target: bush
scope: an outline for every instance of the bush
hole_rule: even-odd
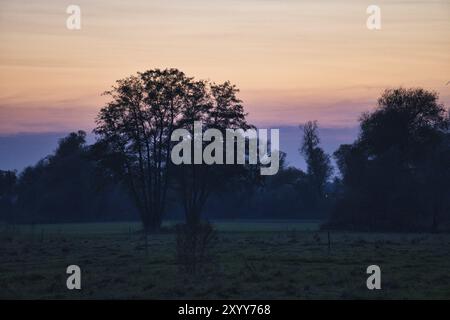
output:
[[[176,227],[176,245],[177,262],[181,270],[182,271],[189,274],[196,274],[205,270],[208,265],[213,263],[215,259],[213,252],[213,248],[217,245],[218,239],[217,232],[209,222],[202,222],[194,225],[188,224],[178,224]]]

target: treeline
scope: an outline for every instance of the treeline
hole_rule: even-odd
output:
[[[104,179],[90,155],[90,146],[86,145],[85,132],[77,131],[60,140],[58,147],[54,153],[40,160],[36,165],[25,168],[19,175],[11,171],[0,171],[0,221],[12,223],[47,223],[128,220],[137,218],[136,211],[123,188]]]
[[[17,223],[50,223],[73,222],[115,221],[132,221],[139,220],[139,214],[127,189],[122,183],[110,177],[103,167],[99,166],[92,145],[86,145],[86,133],[82,131],[71,133],[60,141],[55,152],[39,161],[36,165],[25,168],[21,173],[0,170],[0,222]],[[317,206],[315,197],[309,189],[307,174],[298,168],[282,166],[277,175],[271,176],[253,185],[248,183],[214,194],[207,203],[204,210],[205,218],[210,219],[248,218],[279,219],[285,218],[294,219],[316,219],[325,217],[329,204],[321,203],[321,207]],[[184,219],[183,211],[175,189],[175,184],[170,184],[166,219]],[[326,185],[329,192],[333,190],[334,184],[330,183]]]
[[[299,139],[299,155],[306,159],[307,171],[285,165],[285,154],[281,153],[279,173],[272,176],[260,176],[258,165],[185,164],[175,165],[169,160],[174,143],[170,138],[174,130],[180,128],[192,131],[193,121],[202,121],[205,129],[214,129],[221,134],[227,129],[250,129],[242,103],[237,97],[238,89],[228,82],[219,84],[196,80],[175,69],[161,70],[155,69],[119,80],[108,94],[111,100],[99,113],[96,130],[97,142],[87,146],[84,132],[80,131],[61,139],[55,152],[22,172],[0,171],[0,221],[16,223],[44,223],[125,220],[140,219],[146,232],[158,231],[163,219],[182,218],[193,230],[206,218],[284,218],[325,219],[325,228],[373,231],[437,231],[450,229],[450,114],[438,101],[438,94],[421,89],[387,89],[380,98],[376,110],[361,115],[359,136],[353,144],[340,146],[333,156],[339,169],[334,175],[330,157],[320,146],[317,122],[311,121],[301,126],[303,139]],[[183,156],[192,157],[192,153]]]

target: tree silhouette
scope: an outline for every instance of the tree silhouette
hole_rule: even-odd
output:
[[[127,210],[131,218],[135,212],[129,210],[128,199],[122,195],[121,185],[105,183],[99,179],[95,164],[90,155],[91,151],[85,140],[86,133],[82,131],[74,132],[59,140],[58,146],[53,154],[47,156],[39,161],[36,165],[28,167],[20,174],[14,190],[14,216],[8,220],[23,223],[44,223],[100,221],[124,219],[121,212]]]
[[[16,191],[17,176],[15,171],[6,171],[0,170],[0,221],[11,221],[13,218],[13,209]]]
[[[253,181],[256,166],[236,164],[225,164],[226,152],[226,138],[215,142],[221,144],[224,151],[219,163],[194,163],[194,147],[192,143],[190,164],[181,164],[174,167],[177,186],[185,213],[187,223],[192,225],[199,224],[202,211],[208,198],[212,193],[225,190],[230,187],[248,185],[248,181]],[[208,129],[217,130],[224,138],[226,129],[247,129],[252,127],[245,121],[246,114],[240,100],[236,96],[238,89],[228,82],[221,84],[201,82],[192,83],[186,96],[187,100],[182,113],[181,127],[193,132],[194,121],[203,121],[203,132]],[[205,150],[207,142],[203,142],[201,152]]]
[[[185,100],[186,88],[192,79],[186,77],[184,73],[176,69],[168,69],[164,70],[154,69],[118,81],[111,91],[105,93],[112,99],[100,112],[97,119],[97,126],[94,131],[99,137],[98,143],[103,145],[102,149],[107,152],[109,159],[115,160],[103,162],[110,164],[116,176],[125,181],[139,211],[145,232],[155,231],[159,229],[165,209],[169,179],[169,162],[171,143],[170,138],[173,131],[177,126]]]
[[[378,107],[372,112],[363,114],[361,118],[361,132],[356,142],[351,145],[342,145],[334,154],[342,176],[343,186],[343,196],[338,203],[332,220],[334,224],[370,229],[415,230],[437,230],[439,225],[449,220],[448,200],[450,195],[449,169],[450,165],[449,148],[449,124],[444,107],[439,103],[437,94],[420,88],[416,89],[387,89],[378,100]]]
[[[203,121],[204,129],[213,128],[222,132],[226,129],[240,128],[244,129],[249,127],[245,119],[246,115],[240,100],[236,97],[237,89],[228,82],[218,84],[193,80],[177,69],[154,69],[119,81],[107,94],[112,100],[100,111],[95,132],[99,138],[94,149],[101,164],[110,169],[111,173],[126,183],[140,212],[145,231],[153,231],[159,228],[166,208],[168,191],[172,184],[177,185],[187,221],[194,223],[199,221],[202,209],[209,195],[219,186],[224,187],[237,169],[233,166],[194,164],[173,165],[170,160],[171,150],[175,143],[170,140],[174,129],[185,129],[193,133],[194,121]]]
[[[307,166],[307,176],[310,188],[313,190],[312,193],[315,203],[318,204],[321,199],[323,199],[325,192],[325,186],[333,171],[331,166],[330,157],[319,147],[320,139],[318,135],[318,128],[317,121],[308,121],[303,127],[303,139],[300,152],[305,158]]]

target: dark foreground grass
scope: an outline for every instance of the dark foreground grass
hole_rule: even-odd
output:
[[[208,270],[194,277],[180,273],[175,257],[175,234],[170,232],[149,236],[147,247],[136,223],[54,225],[40,226],[2,227],[0,235],[0,298],[13,299],[105,299],[216,299],[356,299],[360,298],[409,299],[450,299],[450,234],[368,234],[331,232],[331,249],[328,249],[327,233],[317,231],[317,223],[292,221],[268,221],[263,223],[243,222],[220,222],[216,224],[219,231],[219,242],[215,252],[218,260]],[[382,290],[370,291],[366,288],[366,267],[372,264],[380,265],[382,272]],[[72,264],[78,264],[82,270],[82,290],[66,290],[66,267]]]

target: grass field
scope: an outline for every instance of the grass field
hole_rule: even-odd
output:
[[[337,232],[331,232],[331,249],[328,248],[327,234],[318,230],[319,223],[312,221],[272,221],[256,222],[243,220],[230,222],[222,221],[215,222],[219,235],[219,243],[215,250],[217,261],[208,271],[194,277],[185,275],[179,271],[175,256],[175,234],[169,231],[175,222],[166,223],[167,232],[149,236],[147,248],[138,223],[106,223],[21,226],[0,226],[0,298],[13,299],[100,299],[104,298],[147,299],[211,299],[215,298],[232,299],[357,299],[361,298],[380,299],[450,299],[450,234],[372,234]],[[72,264],[79,265],[82,271],[82,290],[68,290],[66,286],[66,267]],[[381,290],[370,291],[366,287],[366,267],[372,264],[379,265],[382,271]]]

